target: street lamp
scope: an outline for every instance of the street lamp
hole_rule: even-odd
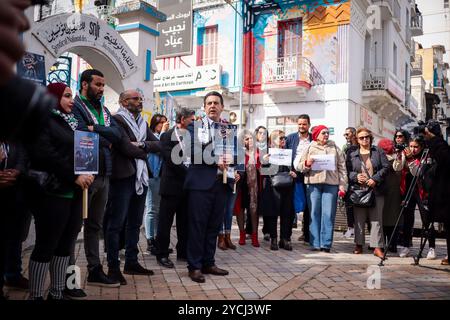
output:
[[[239,98],[240,118],[239,129],[242,130],[243,114],[243,95],[244,75],[244,64],[242,60],[241,62],[241,71],[240,94]],[[244,28],[245,20],[243,16],[236,8],[233,4],[236,1],[232,0],[224,0],[226,3],[230,5],[237,14],[241,17],[243,30]],[[242,59],[244,55],[244,41],[243,36],[242,34],[241,41],[241,49]]]

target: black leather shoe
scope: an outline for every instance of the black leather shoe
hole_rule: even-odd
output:
[[[205,278],[201,271],[197,269],[198,270],[193,270],[189,271],[189,277],[190,277],[192,281],[199,283],[203,283],[205,282]]]
[[[81,289],[75,289],[77,288],[71,289],[65,288],[63,292],[64,296],[71,300],[81,300],[86,298],[87,296],[87,294]]]
[[[292,251],[293,249],[291,243],[292,242],[288,240],[284,240],[283,247],[285,250]]]
[[[330,253],[330,250],[332,249],[328,248],[321,248],[320,251],[328,253]]]
[[[278,250],[278,248],[277,239],[275,238],[271,238],[271,243],[270,250]]]
[[[139,264],[140,263],[136,263],[134,264],[125,264],[124,269],[124,274],[135,275],[153,275],[154,273],[152,270],[146,269]]]
[[[102,266],[98,266],[88,271],[87,284],[91,286],[108,287],[119,287],[121,282],[117,279],[110,279],[104,272],[102,268]]]
[[[119,282],[120,285],[127,285],[127,282],[120,270],[121,269],[109,269],[108,271],[108,275],[107,275],[110,280],[115,282]]]
[[[174,264],[173,263],[169,258],[165,257],[162,258],[158,259],[157,260],[158,264],[166,268],[174,268]]]
[[[223,276],[228,275],[229,273],[227,270],[221,269],[214,265],[215,266],[205,267],[201,269],[203,270],[201,270],[203,274],[209,274]]]

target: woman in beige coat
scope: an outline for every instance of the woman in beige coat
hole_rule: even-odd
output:
[[[329,129],[325,126],[321,125],[315,127],[312,133],[313,140],[308,148],[302,156],[299,162],[296,166],[296,169],[304,173],[308,204],[311,212],[310,231],[310,243],[313,250],[318,250],[329,252],[332,246],[334,227],[337,205],[337,195],[343,196],[347,187],[347,176],[343,154],[333,141],[329,140]],[[333,167],[333,170],[328,170],[317,168],[320,160],[322,162],[327,159]]]

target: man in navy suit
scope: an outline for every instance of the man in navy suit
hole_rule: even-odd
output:
[[[309,133],[310,125],[310,117],[306,114],[302,114],[297,118],[298,131],[287,136],[286,143],[286,149],[292,149],[292,161],[293,169],[297,175],[295,179],[294,204],[295,212],[298,213],[303,211],[303,236],[305,242],[309,242],[309,210],[307,206],[306,196],[304,184],[304,178],[303,174],[296,170],[296,157],[298,162],[303,152],[309,145],[311,141],[311,137]]]
[[[191,155],[192,163],[187,172],[184,187],[189,191],[187,256],[189,276],[193,281],[201,283],[205,282],[204,274],[208,274],[224,276],[228,274],[228,271],[218,268],[215,264],[216,241],[224,218],[224,211],[226,200],[227,190],[233,186],[235,180],[227,178],[227,183],[223,184],[223,174],[226,174],[229,164],[222,156],[220,160],[214,153],[212,142],[212,126],[214,122],[224,122],[220,117],[224,107],[223,98],[219,92],[211,91],[204,98],[204,105],[206,116],[194,124],[189,125],[188,129],[191,136]]]

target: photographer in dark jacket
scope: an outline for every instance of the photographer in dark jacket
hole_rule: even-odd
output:
[[[99,236],[103,226],[104,215],[109,192],[110,178],[112,171],[112,159],[111,152],[112,144],[119,142],[121,135],[120,130],[111,115],[109,111],[101,102],[104,92],[105,80],[103,75],[99,70],[92,69],[82,72],[80,81],[81,85],[80,93],[75,99],[74,114],[79,123],[79,130],[88,131],[98,133],[100,137],[99,164],[99,172],[89,190],[89,213],[88,217],[84,222],[84,245],[86,257],[88,264],[88,284],[98,286],[117,287],[119,284],[108,279],[104,272],[100,261],[99,248]]]
[[[81,227],[82,219],[82,189],[88,188],[94,180],[93,175],[74,175],[74,132],[78,126],[78,122],[72,113],[73,101],[71,89],[62,83],[53,83],[48,86],[48,91],[59,99],[58,108],[53,110],[48,127],[41,134],[37,139],[37,143],[30,147],[29,154],[31,165],[29,176],[34,176],[41,179],[35,179],[36,183],[31,186],[28,195],[31,200],[31,207],[35,218],[36,238],[35,246],[29,262],[30,290],[30,299],[37,300],[42,300],[47,272],[50,271],[51,283],[49,294],[49,299],[63,299],[63,291],[65,287],[65,277],[70,257],[71,249]]]
[[[449,186],[450,180],[450,148],[449,146],[440,134],[431,133],[426,127],[425,130],[425,137],[427,140],[431,155],[435,161],[436,165],[431,186],[429,197],[429,202],[430,212],[433,212],[435,222],[444,222],[446,232],[447,250],[447,257],[441,261],[441,265],[449,265],[448,257],[450,256],[450,190]]]

